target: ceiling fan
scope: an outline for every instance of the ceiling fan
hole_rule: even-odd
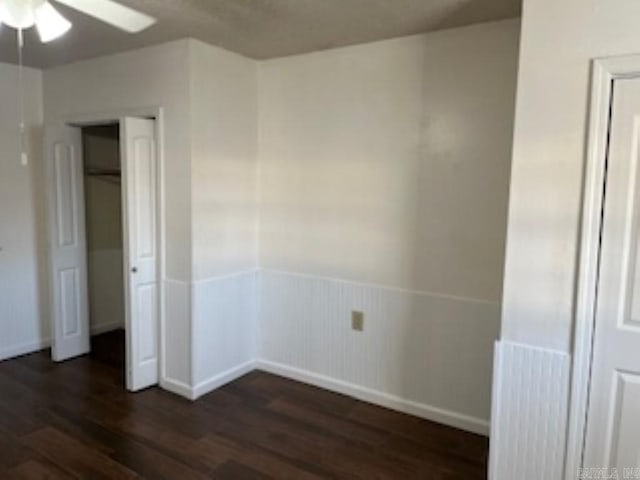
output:
[[[36,26],[41,42],[46,43],[58,38],[67,32],[72,25],[52,4],[50,0],[0,0],[0,23],[16,29],[18,44],[18,69],[20,117],[19,125],[20,151],[21,164],[26,165],[28,161],[25,122],[23,75],[23,31]],[[79,11],[129,33],[137,33],[153,25],[157,21],[153,17],[111,0],[54,0],[58,3]]]
[[[71,23],[63,15],[58,12],[49,0],[0,0],[0,23],[16,29],[20,32],[35,26],[42,42],[46,43],[59,37],[68,31],[71,27]],[[137,33],[153,25],[157,21],[153,17],[111,0],[55,0],[60,4],[65,5],[129,33]]]

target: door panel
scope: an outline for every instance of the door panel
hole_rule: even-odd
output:
[[[136,197],[135,204],[137,221],[135,238],[137,245],[137,258],[155,261],[155,237],[155,161],[153,153],[153,137],[145,137],[134,138],[135,162],[135,181]]]
[[[80,315],[80,300],[78,295],[80,288],[78,280],[78,268],[70,268],[72,269],[61,270],[59,273],[60,278],[61,308],[63,323],[63,332],[65,337],[70,337],[79,333],[80,327],[79,323]]]
[[[614,89],[602,230],[597,304],[596,309],[594,347],[585,448],[585,467],[616,468],[622,476],[625,468],[639,467],[640,459],[640,294],[638,256],[640,216],[639,164],[640,156],[640,80],[627,79],[616,81]]]
[[[56,185],[56,214],[58,225],[58,247],[66,247],[73,246],[77,241],[78,233],[78,229],[75,212],[74,190],[76,169],[73,163],[75,161],[73,148],[69,145],[61,143],[56,143],[54,147],[54,166]]]
[[[50,285],[52,305],[52,356],[55,361],[61,361],[89,352],[89,326],[86,251],[85,237],[84,198],[82,170],[82,151],[81,132],[79,128],[65,127],[47,127],[45,135],[45,167],[49,214],[49,231]]]
[[[612,401],[613,408],[611,444],[611,457],[614,465],[622,466],[626,468],[640,468],[640,449],[638,445],[640,437],[640,376],[636,374],[628,374],[617,372],[615,378],[614,395]]]
[[[156,384],[158,380],[158,264],[156,214],[157,210],[156,183],[157,165],[155,147],[155,121],[136,118],[126,118],[121,121],[121,142],[123,165],[123,190],[125,209],[124,221],[125,243],[125,264],[127,319],[127,388],[134,391]]]
[[[139,309],[137,313],[139,321],[138,326],[139,340],[138,361],[145,362],[155,360],[157,354],[156,341],[155,335],[149,335],[148,332],[155,332],[155,327],[154,323],[157,317],[157,303],[156,286],[152,284],[149,284],[138,287],[136,296],[137,300],[137,305]]]

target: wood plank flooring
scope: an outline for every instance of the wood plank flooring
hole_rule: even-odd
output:
[[[264,373],[254,372],[206,396],[194,403],[156,388],[131,395],[124,390],[123,365],[124,351],[122,334],[117,332],[96,337],[91,355],[60,364],[52,364],[47,351],[0,363],[0,479],[7,479],[208,479],[313,479],[330,478],[371,479],[485,479],[488,442],[485,438],[377,407],[340,395]]]

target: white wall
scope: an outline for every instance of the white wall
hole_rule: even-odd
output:
[[[257,149],[257,66],[255,61],[194,40],[190,44],[190,79],[192,162],[193,279],[197,281],[237,272],[255,269],[257,264],[257,223],[256,181]]]
[[[167,237],[166,274],[171,279],[186,280],[191,278],[190,218],[190,103],[188,86],[189,40],[181,40],[157,46],[61,66],[44,72],[45,123],[58,123],[73,115],[120,111],[140,107],[163,106],[165,115],[165,186],[165,233]]]
[[[260,317],[262,357],[281,371],[301,371],[374,391],[379,399],[391,397],[418,404],[422,414],[484,432],[489,418],[493,343],[498,336],[519,28],[518,20],[512,20],[263,62],[260,66],[260,265],[262,269]],[[350,309],[365,310],[365,332],[354,335],[349,326]]]
[[[513,157],[507,255],[505,275],[503,339],[570,351],[581,198],[589,92],[590,61],[594,58],[640,52],[640,32],[636,26],[640,13],[640,4],[629,0],[612,0],[604,3],[593,0],[571,0],[560,2],[549,0],[525,0]],[[549,8],[555,13],[549,16]]]
[[[507,21],[263,62],[260,70],[261,267],[285,270],[499,302],[501,292],[517,51],[518,21]]]
[[[256,200],[257,134],[257,66],[255,61],[193,40],[190,44],[190,78],[192,161],[191,165],[192,225],[193,244],[192,329],[193,386],[197,395],[219,385],[222,380],[245,370],[256,357],[255,272],[257,264],[257,204]]]
[[[45,123],[60,124],[71,115],[114,112],[139,107],[164,107],[164,231],[166,250],[166,308],[167,316],[165,336],[165,376],[178,382],[189,383],[191,376],[190,342],[191,336],[190,314],[191,280],[191,157],[189,71],[189,40],[182,40],[162,45],[62,66],[44,72]]]
[[[24,69],[25,110],[30,158],[29,166],[23,167],[20,162],[20,142],[18,132],[19,115],[18,70],[14,65],[0,64],[0,249],[0,334],[0,360],[46,346],[49,340],[49,317],[47,305],[48,292],[45,281],[44,236],[45,226],[41,195],[42,191],[40,138],[42,126],[42,73],[33,69]]]
[[[502,350],[510,350],[509,344],[546,348],[548,356],[560,358],[530,389],[549,392],[555,371],[568,367],[570,360],[561,360],[571,352],[581,202],[590,80],[590,63],[593,58],[640,53],[640,4],[632,0],[612,0],[605,2],[594,0],[525,0],[524,6],[511,183],[511,193],[503,303]],[[563,450],[541,448],[534,464],[524,455],[514,456],[515,452],[506,448],[515,445],[520,452],[528,452],[533,442],[543,446],[564,444],[568,384],[564,384],[562,394],[539,397],[522,408],[515,404],[502,404],[499,409],[502,416],[519,416],[523,428],[511,430],[519,434],[508,436],[504,454],[493,459],[498,474],[505,466],[517,468],[519,479],[540,478],[539,465],[546,463],[557,466],[548,478],[560,478],[562,463],[554,460]],[[557,403],[564,405],[563,423],[547,432],[536,422],[538,413]],[[516,388],[506,371],[497,370],[494,382],[505,395]]]

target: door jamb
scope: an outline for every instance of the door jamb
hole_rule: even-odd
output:
[[[157,209],[156,213],[157,237],[159,251],[158,270],[158,310],[159,314],[158,325],[158,353],[159,359],[158,384],[160,384],[166,376],[166,350],[165,346],[166,318],[165,304],[166,252],[165,223],[165,197],[164,193],[165,163],[164,134],[164,109],[160,106],[152,106],[148,107],[139,107],[89,113],[79,113],[60,116],[60,123],[71,126],[82,127],[120,121],[123,117],[140,117],[153,118],[155,122],[157,165],[156,191]]]
[[[590,117],[586,145],[586,160],[583,181],[582,215],[577,275],[577,288],[574,307],[575,319],[573,357],[565,467],[565,480],[574,480],[579,469],[583,464],[583,460],[593,349],[593,341],[595,330],[595,309],[600,253],[600,238],[604,200],[604,189],[606,178],[606,164],[608,155],[611,106],[615,80],[640,78],[640,55],[624,56],[594,59],[592,63],[591,82]]]

